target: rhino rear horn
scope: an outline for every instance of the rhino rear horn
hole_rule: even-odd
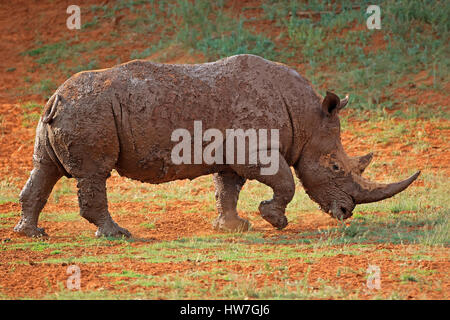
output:
[[[371,162],[373,158],[373,154],[372,152],[370,153],[360,157],[355,157],[351,159],[354,161],[355,165],[356,172],[360,174],[360,175],[364,172],[367,167]]]

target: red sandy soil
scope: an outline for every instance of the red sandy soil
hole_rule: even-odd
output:
[[[20,55],[23,51],[36,47],[36,39],[53,39],[57,41],[67,36],[65,10],[71,1],[20,1],[0,1],[0,71],[0,115],[3,120],[0,129],[0,177],[15,178],[14,183],[20,189],[25,182],[32,167],[31,157],[33,152],[34,128],[25,128],[22,124],[23,111],[18,104],[29,100],[45,103],[40,95],[18,95],[17,89],[31,86],[24,79],[30,77],[32,85],[43,77],[38,71],[31,72],[35,64],[32,58]],[[360,297],[370,298],[377,294],[365,289],[365,273],[346,273],[336,279],[337,269],[350,265],[353,270],[366,269],[369,263],[381,265],[383,270],[390,270],[391,277],[382,281],[384,297],[393,291],[406,293],[409,299],[419,298],[424,294],[429,298],[443,298],[443,294],[449,291],[447,272],[449,268],[448,253],[444,248],[432,248],[433,261],[417,261],[413,267],[438,270],[427,279],[434,284],[421,291],[418,285],[398,282],[400,275],[406,267],[386,258],[398,255],[409,255],[408,251],[412,246],[381,244],[378,250],[368,251],[366,255],[352,256],[342,255],[321,258],[317,263],[311,264],[300,263],[294,259],[272,260],[268,263],[272,266],[283,265],[288,267],[288,274],[295,279],[296,275],[310,270],[309,277],[312,286],[319,286],[320,279],[328,279],[348,290],[360,290]],[[385,144],[368,142],[359,138],[352,132],[344,132],[342,138],[349,155],[361,155],[375,150],[376,160],[393,161],[392,166],[381,171],[377,178],[384,179],[388,177],[390,167],[405,172],[417,168],[426,168],[431,172],[449,175],[450,155],[448,141],[434,135],[438,130],[442,136],[449,138],[450,132],[447,120],[424,122],[420,130],[407,130],[407,139],[414,141],[418,139],[428,142],[429,148],[411,157],[404,157],[412,152],[413,145],[405,146],[400,139]],[[23,296],[39,298],[47,293],[58,290],[57,283],[67,281],[66,266],[55,264],[38,264],[34,262],[51,257],[47,251],[40,252],[24,250],[2,251],[0,257],[0,275],[0,290],[13,298]],[[186,237],[215,234],[209,224],[216,214],[202,210],[201,203],[197,204],[199,213],[179,213],[177,209],[187,204],[171,201],[166,213],[157,215],[158,219],[152,231],[141,226],[143,216],[133,213],[142,209],[142,204],[129,202],[114,203],[110,205],[111,211],[125,210],[130,213],[115,216],[118,223],[133,231],[140,240],[132,245],[141,246],[149,242],[171,240]],[[262,269],[259,265],[218,262],[197,263],[190,261],[175,263],[147,263],[124,259],[119,266],[112,264],[82,264],[83,290],[100,289],[113,289],[110,278],[97,276],[104,273],[120,272],[124,269],[155,275],[179,273],[196,270],[209,270],[216,267],[223,267],[245,279],[244,275]],[[335,221],[318,212],[311,212],[302,216],[302,221],[292,223],[281,232],[275,230],[261,219],[254,219],[254,231],[263,233],[265,237],[280,236],[293,237],[300,232],[333,227],[337,225]],[[76,222],[46,222],[46,230],[50,235],[66,229],[67,235],[51,237],[50,242],[70,242],[84,230],[91,230],[93,235],[95,228],[83,220]],[[103,57],[113,54],[119,56],[122,62],[128,61],[131,51],[137,50],[141,51],[149,46],[146,42],[131,38],[120,48],[102,48],[93,53],[103,68],[109,66]],[[102,41],[114,41],[108,34],[117,27],[117,21],[103,22],[99,28],[79,35],[79,42],[95,39]],[[45,209],[49,211],[70,212],[78,210],[76,197],[68,197],[57,203],[51,200]],[[190,63],[202,61],[202,55],[191,55],[181,48],[173,47],[170,63]],[[72,248],[70,252],[76,257],[88,253],[93,254],[121,253],[114,245],[110,247]],[[359,132],[370,134],[381,132],[383,128],[369,128],[363,122],[350,118],[349,123]],[[418,96],[418,104],[435,100],[445,105],[448,101],[442,101],[444,95],[431,90],[424,95]],[[27,241],[8,229],[0,229],[0,239],[10,239],[13,243]],[[230,5],[236,13],[243,7],[259,7],[259,1],[233,1]],[[265,30],[269,27],[275,35],[279,32],[269,21],[259,20],[251,25],[257,30]],[[20,205],[12,202],[0,204],[0,213],[20,212]],[[259,276],[255,280],[258,286],[277,281],[276,277]],[[123,179],[114,175],[108,183],[108,187],[120,185]],[[66,78],[56,71],[51,78],[56,83],[62,83]],[[245,10],[242,15],[261,14],[261,9]],[[426,83],[431,79],[425,74],[419,74],[417,80]],[[98,1],[78,1],[80,6],[88,7]],[[384,44],[383,39],[375,38],[374,46],[382,48]],[[25,264],[9,265],[10,261],[29,261]],[[201,283],[208,287],[208,276],[203,276]],[[398,120],[399,124],[411,125],[407,120]],[[88,20],[94,15],[88,11],[84,17]],[[418,94],[413,88],[408,88],[408,94]],[[3,72],[10,67],[17,68],[12,72]],[[400,150],[403,154],[393,155],[394,150]],[[147,210],[152,211],[160,208],[148,206]],[[213,192],[213,190],[197,190],[193,192]],[[215,284],[220,288],[226,284],[219,282]],[[435,290],[440,282],[442,291]],[[11,223],[19,217],[11,217]],[[303,249],[306,253],[314,249]],[[157,58],[157,53],[149,59]],[[254,211],[251,215],[259,215]]]

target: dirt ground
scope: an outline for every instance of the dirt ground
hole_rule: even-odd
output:
[[[28,87],[42,78],[41,72],[31,72],[35,66],[32,57],[20,54],[34,47],[37,39],[59,39],[65,36],[65,10],[70,2],[64,1],[31,1],[1,1],[0,6],[0,68],[1,72],[0,83],[0,177],[11,185],[11,190],[17,190],[13,200],[0,203],[0,238],[3,248],[0,252],[0,298],[42,298],[62,291],[68,276],[66,272],[71,257],[79,258],[84,256],[105,257],[106,261],[79,261],[82,274],[82,292],[106,292],[133,298],[134,294],[159,289],[152,298],[190,297],[215,298],[214,292],[224,292],[230,285],[230,280],[215,276],[215,270],[224,269],[237,278],[236,291],[247,281],[254,287],[241,289],[248,298],[257,298],[262,296],[252,296],[251,290],[258,291],[290,282],[299,282],[308,274],[308,291],[312,298],[395,298],[397,294],[406,299],[447,299],[450,291],[448,246],[424,247],[420,244],[386,243],[367,242],[367,247],[333,244],[326,247],[292,244],[310,234],[313,241],[321,237],[313,232],[337,228],[339,223],[317,210],[301,211],[301,219],[294,219],[284,231],[277,231],[260,218],[257,210],[246,210],[241,214],[251,219],[253,229],[249,234],[262,239],[253,242],[242,236],[234,237],[211,230],[211,222],[216,215],[212,201],[195,200],[197,196],[213,196],[214,192],[210,177],[202,177],[200,182],[178,181],[168,186],[154,186],[154,190],[171,193],[171,188],[184,188],[193,196],[189,199],[173,199],[141,203],[122,199],[110,203],[110,210],[118,223],[133,232],[134,242],[101,240],[97,243],[86,245],[86,238],[94,238],[95,227],[80,218],[58,220],[54,212],[62,216],[78,211],[76,192],[73,182],[69,182],[69,191],[56,201],[52,195],[44,211],[52,219],[40,221],[51,238],[43,240],[31,240],[19,236],[11,230],[21,214],[17,197],[32,168],[32,157],[35,126],[23,126],[23,109],[20,105],[31,100],[44,105],[42,94],[23,93],[20,88]],[[419,120],[415,122],[399,119],[388,122],[393,126],[404,125],[405,129],[401,138],[394,138],[387,143],[377,142],[370,138],[383,133],[385,122],[372,122],[370,126],[359,118],[352,117],[352,110],[346,110],[342,116],[347,118],[346,130],[341,139],[349,155],[361,155],[371,151],[375,151],[375,160],[385,163],[371,173],[371,178],[387,181],[393,168],[403,176],[415,169],[426,168],[424,173],[438,175],[448,179],[450,173],[449,122],[445,119],[433,121]],[[249,251],[258,253],[258,258],[246,260],[229,260],[216,257],[215,248],[199,248],[198,252],[209,259],[169,259],[154,263],[128,256],[121,257],[125,250],[141,252],[146,246],[193,238],[209,239],[222,236],[226,245],[248,245]],[[171,297],[174,287],[129,282],[127,276],[113,278],[101,275],[119,273],[130,269],[137,274],[163,278],[169,284],[173,277],[188,274],[195,286],[182,286],[185,293]],[[104,47],[86,55],[96,55],[101,67],[109,67],[106,56],[114,54],[127,61],[132,51],[145,49],[146,45],[129,38],[120,49]],[[80,34],[76,43],[83,43],[93,38],[105,41],[115,41],[107,36],[118,26],[114,20],[94,30]],[[371,290],[366,287],[368,266],[377,264],[383,272],[389,270],[389,277],[382,277],[382,290]],[[192,63],[202,61],[203,57],[200,53],[191,53],[179,47],[173,47],[169,63]],[[130,195],[136,185],[114,173],[108,183],[108,188]],[[448,104],[448,96],[430,89],[428,94],[418,96],[418,105],[423,100]],[[268,255],[283,251],[282,246],[292,250],[299,256],[279,257],[264,261],[260,259],[264,252]],[[409,280],[403,276],[410,269],[429,270],[423,281]],[[426,148],[413,156],[403,156],[414,152],[414,145],[404,141],[419,141],[426,143]],[[324,287],[337,287],[343,291],[314,297],[314,291],[323,293]],[[56,70],[50,73],[55,83],[62,83],[67,77]],[[426,74],[417,74],[415,80],[416,86],[431,81]],[[147,221],[143,211],[154,212],[151,229],[142,224]],[[416,95],[415,88],[405,88],[397,94]],[[37,245],[45,243],[43,250],[30,250],[24,244]],[[253,27],[262,29],[270,22],[259,21]],[[58,262],[48,260],[60,255],[54,251],[61,251],[62,260]],[[343,250],[357,250],[359,254],[338,253]],[[425,183],[419,179],[414,186],[426,188]],[[94,5],[99,1],[82,1],[82,5]],[[386,44],[380,39],[372,45],[382,47]],[[258,14],[256,10],[245,10],[245,14]],[[61,190],[65,187],[59,182],[55,190]],[[302,187],[298,182],[297,191],[302,193]],[[381,217],[388,213],[380,212],[375,214]],[[4,249],[16,245],[16,250]],[[150,59],[157,57],[161,53],[155,53]],[[236,3],[233,10],[240,10]],[[315,256],[309,262],[307,256]],[[447,84],[443,91],[450,89]]]

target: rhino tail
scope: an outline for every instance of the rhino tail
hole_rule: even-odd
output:
[[[52,120],[57,108],[58,102],[60,101],[60,97],[58,94],[54,94],[48,101],[45,107],[44,113],[43,116],[43,123],[50,123]]]

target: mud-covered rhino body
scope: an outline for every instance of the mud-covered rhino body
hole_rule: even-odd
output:
[[[419,174],[397,184],[385,185],[375,184],[363,179],[360,175],[371,159],[371,155],[359,158],[348,158],[340,143],[340,127],[337,112],[348,102],[329,92],[324,100],[314,91],[309,82],[289,67],[251,55],[238,55],[211,63],[192,65],[169,65],[137,60],[108,69],[78,73],[66,81],[49,100],[37,127],[35,147],[33,158],[34,168],[28,181],[21,193],[22,217],[15,230],[30,236],[44,235],[43,229],[37,227],[38,217],[55,183],[64,175],[77,179],[78,194],[81,216],[98,226],[97,235],[117,236],[122,235],[131,236],[128,231],[118,226],[111,218],[107,208],[106,181],[113,169],[123,176],[149,183],[158,183],[213,174],[219,215],[214,224],[215,228],[227,230],[247,230],[250,224],[237,216],[236,207],[239,192],[246,179],[255,179],[271,187],[275,193],[273,199],[261,202],[259,209],[263,217],[277,228],[283,228],[288,224],[283,211],[294,195],[295,186],[290,167],[294,168],[310,197],[321,205],[322,209],[338,218],[348,218],[356,203],[377,201],[393,195],[406,188]],[[174,164],[171,157],[175,143],[171,138],[172,132],[180,127],[186,129],[194,135],[194,121],[201,121],[204,130],[211,128],[219,129],[226,138],[226,129],[279,129],[279,170],[274,175],[262,175],[258,164]]]

